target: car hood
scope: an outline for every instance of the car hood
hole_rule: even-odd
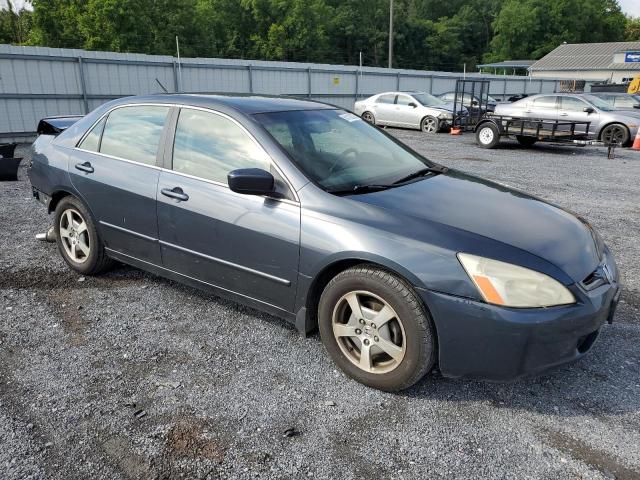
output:
[[[599,248],[596,244],[595,235],[588,223],[565,210],[524,193],[499,184],[455,171],[448,172],[402,186],[369,194],[349,196],[350,199],[390,211],[397,217],[407,216],[445,225],[506,244],[534,255],[552,264],[563,271],[575,281],[581,281],[593,271],[600,262]]]

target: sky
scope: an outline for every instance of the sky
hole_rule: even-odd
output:
[[[618,0],[622,8],[623,12],[629,15],[636,17],[640,17],[640,0]],[[24,5],[29,3],[28,0],[13,0],[14,5],[20,7]],[[0,8],[6,8],[7,4],[7,0],[0,0]]]
[[[619,3],[623,11],[629,15],[636,17],[640,17],[640,0],[619,0]]]

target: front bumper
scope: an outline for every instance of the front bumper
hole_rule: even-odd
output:
[[[439,367],[443,375],[449,377],[475,377],[489,380],[504,381],[539,373],[551,368],[580,358],[591,348],[605,322],[611,321],[620,295],[620,290],[617,279],[590,292],[581,291],[577,303],[573,305],[540,309],[520,309],[499,307],[476,301],[427,290],[418,290],[433,317],[438,337]]]

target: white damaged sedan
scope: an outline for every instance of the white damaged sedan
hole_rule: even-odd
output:
[[[427,133],[435,133],[445,128],[450,127],[453,121],[453,115],[454,107],[452,103],[447,103],[426,92],[384,92],[355,103],[354,108],[355,113],[371,124],[420,129]]]

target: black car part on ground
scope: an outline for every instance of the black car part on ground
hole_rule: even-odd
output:
[[[16,158],[14,157],[17,144],[5,144],[0,146],[0,181],[13,181],[17,180],[17,172],[22,158]]]

